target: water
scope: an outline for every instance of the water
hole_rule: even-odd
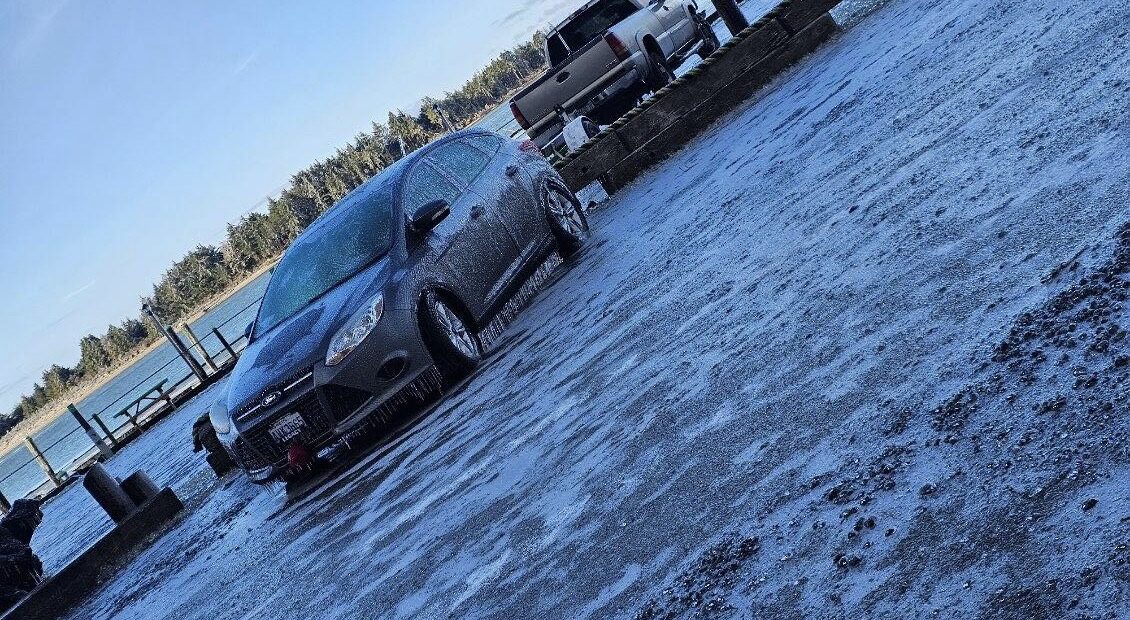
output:
[[[192,372],[166,341],[146,354],[98,389],[75,405],[87,419],[101,412],[101,418],[114,433],[130,423],[125,417],[115,417],[125,406],[163,380],[167,380],[167,389]],[[222,346],[211,332],[216,327],[230,343],[241,338],[246,327],[254,318],[258,306],[256,302],[264,293],[270,277],[264,273],[191,324],[191,328],[202,340],[203,345],[218,362],[228,358]],[[56,471],[64,470],[91,448],[92,443],[73,417],[65,414],[33,435],[33,439]],[[24,497],[47,481],[47,477],[24,445],[0,457],[0,491],[8,498]],[[184,430],[184,441],[190,441],[189,428]]]
[[[514,119],[508,103],[498,107],[487,114],[477,122],[474,126],[497,132],[508,137],[512,137],[518,139],[525,135],[523,132],[521,135],[513,135],[522,131],[515,118]]]

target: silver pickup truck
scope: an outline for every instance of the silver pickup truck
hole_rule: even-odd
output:
[[[561,140],[561,132],[569,121],[585,115],[602,124],[610,123],[632,107],[644,94],[658,90],[675,78],[673,72],[694,52],[705,58],[719,47],[719,39],[694,1],[686,0],[592,0],[546,34],[545,51],[550,67],[546,74],[517,94],[510,102],[511,111],[519,124],[541,148],[555,148]]]

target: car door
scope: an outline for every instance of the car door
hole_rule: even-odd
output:
[[[546,225],[539,203],[539,188],[535,187],[535,180],[513,151],[504,147],[506,139],[493,134],[474,134],[464,139],[468,144],[485,152],[492,157],[492,162],[484,174],[476,182],[472,189],[484,196],[499,196],[499,216],[503,224],[509,230],[517,245],[519,259],[523,262],[531,256],[545,240]]]
[[[454,148],[455,142],[448,142],[433,149],[415,169],[406,187],[405,209],[409,213],[433,200],[446,199],[451,203],[451,215],[435,229],[435,233],[442,236],[444,247],[442,261],[452,272],[459,290],[455,291],[479,321],[494,302],[492,297],[517,253],[516,246],[507,229],[491,217],[491,207],[470,187],[489,164],[489,157],[468,147]]]

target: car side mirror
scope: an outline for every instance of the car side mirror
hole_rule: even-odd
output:
[[[412,232],[418,235],[422,235],[431,231],[440,223],[450,215],[451,211],[449,202],[444,199],[439,199],[428,203],[419,208],[409,219],[408,224]]]
[[[249,342],[253,332],[254,327],[254,323],[250,323],[252,324],[248,324],[244,331],[243,335]]]

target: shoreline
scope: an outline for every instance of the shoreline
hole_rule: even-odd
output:
[[[73,390],[32,415],[26,417],[0,437],[0,458],[5,457],[23,442],[25,438],[39,432],[68,413],[65,403],[78,404],[134,366],[138,361],[168,341],[159,335],[156,339],[122,362],[84,383],[74,386]],[[241,291],[276,265],[280,257],[273,257],[262,266],[229,288],[203,303],[201,308],[196,310],[183,320],[177,321],[176,326],[194,323]]]

